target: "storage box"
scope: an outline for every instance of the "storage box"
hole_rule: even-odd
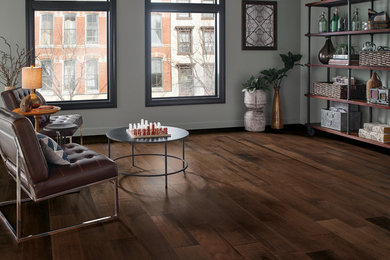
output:
[[[332,83],[322,82],[313,82],[312,94],[316,95],[329,97],[343,99],[347,99],[347,90],[348,86],[346,85]],[[350,99],[366,99],[366,86],[364,85],[351,85],[350,88]]]
[[[387,134],[375,132],[371,132],[364,129],[359,129],[359,137],[371,140],[382,143],[389,143],[390,141],[390,134]]]
[[[344,113],[332,111],[326,109],[322,109],[321,112],[321,126],[324,127],[340,131],[347,131],[347,117],[348,113]],[[361,118],[361,113],[359,112],[350,112],[350,130],[355,131],[353,130],[357,130],[360,128]]]
[[[385,134],[390,134],[390,125],[386,124],[376,123],[364,123],[364,130],[365,130],[369,132],[375,132]]]
[[[390,51],[362,51],[360,52],[359,65],[362,66],[386,66],[384,67],[390,66]]]

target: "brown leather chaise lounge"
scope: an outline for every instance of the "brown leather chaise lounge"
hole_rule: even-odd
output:
[[[81,144],[83,144],[82,135],[82,128],[83,120],[81,115],[77,114],[71,114],[67,115],[59,115],[41,116],[39,126],[40,132],[53,138],[57,136],[56,131],[47,131],[43,130],[44,127],[53,124],[57,124],[68,123],[75,124],[79,127],[75,128],[64,131],[63,135],[68,137],[72,137],[78,128],[80,129],[80,138]],[[16,108],[19,108],[21,100],[26,96],[30,94],[30,90],[19,87],[12,90],[5,91],[1,93],[2,98],[4,103],[4,106],[8,109],[12,111]],[[45,98],[36,91],[36,95],[42,100],[43,104],[46,104]],[[34,122],[34,120],[31,121]]]
[[[0,153],[7,170],[10,175],[16,182],[16,200],[12,201],[0,202],[0,207],[16,203],[16,211],[17,220],[15,229],[0,210],[0,216],[18,242],[47,235],[49,235],[99,222],[115,219],[118,215],[118,209],[117,176],[118,172],[116,163],[104,156],[75,143],[63,145],[63,149],[67,154],[71,165],[60,166],[48,164],[45,158],[31,122],[25,117],[4,108],[0,108]],[[29,198],[35,202],[45,200],[62,195],[75,192],[92,185],[104,183],[105,182],[110,182],[114,185],[115,213],[111,216],[103,217],[72,226],[37,234],[29,235],[23,234],[21,228],[22,215],[21,206],[22,201],[21,194],[22,190],[27,194]]]

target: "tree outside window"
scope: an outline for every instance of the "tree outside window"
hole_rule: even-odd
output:
[[[190,96],[194,95],[194,83],[193,66],[189,64],[180,64],[178,65],[179,85],[179,90],[180,96]]]
[[[42,60],[40,63],[40,65],[42,69],[42,91],[52,91],[53,83],[53,79],[52,75],[53,69],[53,65],[51,60]]]
[[[64,83],[63,84],[63,89],[62,91],[66,93],[70,93],[72,90],[72,89],[76,84],[76,72],[75,61],[73,60],[68,60],[64,61],[64,75],[63,79]]]
[[[214,54],[215,48],[215,35],[214,28],[212,27],[204,27],[202,28],[203,38],[203,50],[205,54]]]

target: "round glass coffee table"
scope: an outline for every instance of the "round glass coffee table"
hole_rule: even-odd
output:
[[[128,127],[115,128],[109,131],[106,135],[108,139],[108,157],[111,158],[111,140],[124,143],[129,143],[131,146],[131,154],[118,157],[113,159],[114,161],[122,159],[132,157],[132,166],[135,166],[135,156],[151,156],[164,157],[165,166],[164,173],[158,174],[136,174],[121,172],[119,173],[127,176],[146,177],[152,177],[165,176],[165,188],[167,188],[167,179],[168,175],[176,174],[180,172],[184,172],[188,167],[188,163],[185,159],[185,140],[189,133],[188,131],[180,128],[168,126],[168,133],[172,136],[168,137],[148,138],[132,138],[127,132]],[[135,154],[134,150],[135,144],[155,144],[158,143],[163,143],[165,148],[164,154],[149,154],[143,153],[139,154]],[[168,154],[167,149],[167,143],[175,141],[182,141],[182,158]],[[182,168],[168,173],[168,157],[182,162]]]

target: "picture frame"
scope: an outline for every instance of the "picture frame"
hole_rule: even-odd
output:
[[[277,1],[256,1],[242,0],[242,50],[277,50]]]

